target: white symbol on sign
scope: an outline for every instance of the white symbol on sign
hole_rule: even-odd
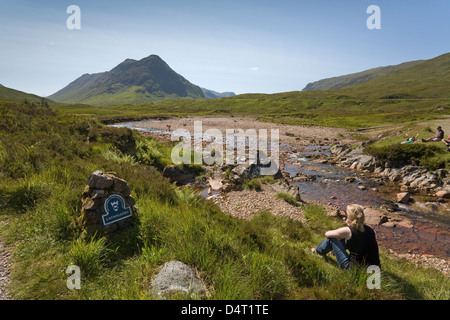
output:
[[[119,209],[119,202],[117,201],[113,201],[115,202],[111,202],[111,205],[114,211],[117,212]]]

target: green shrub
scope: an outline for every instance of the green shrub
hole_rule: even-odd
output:
[[[117,163],[127,163],[130,165],[134,165],[137,163],[135,159],[132,155],[124,154],[119,150],[115,148],[113,148],[105,151],[103,154],[106,160],[111,161]]]
[[[295,198],[295,197],[290,194],[281,192],[283,193],[276,193],[274,197],[281,199],[282,199],[287,203],[297,207],[300,206],[300,205],[296,199]]]
[[[200,199],[198,195],[197,197],[195,190],[186,187],[184,188],[178,188],[174,185],[175,190],[177,195],[181,202],[192,205],[196,205],[199,201]]]
[[[163,155],[158,148],[157,143],[153,140],[147,139],[136,141],[136,157],[137,161],[143,164],[150,165],[157,167],[161,169],[165,166],[161,161]]]
[[[243,188],[246,189],[260,191],[262,190],[262,187],[260,182],[254,179],[252,180],[245,180],[243,183]]]
[[[438,146],[432,145],[428,145],[416,143],[414,144],[396,144],[385,147],[379,147],[372,145],[365,148],[365,152],[366,152],[376,157],[384,164],[389,161],[393,167],[398,167],[409,164],[413,164],[418,165],[422,163],[422,165],[426,164],[428,159],[433,158],[439,150]]]
[[[94,142],[109,143],[111,144],[123,153],[134,154],[136,151],[136,141],[132,130],[127,128],[123,128],[109,127],[97,124],[98,125],[94,126],[89,130],[88,139],[90,142]]]
[[[2,208],[11,210],[14,213],[23,213],[30,209],[33,209],[38,201],[46,197],[48,193],[42,183],[35,180],[24,179],[13,185],[8,185],[0,186],[0,195],[2,195],[2,203],[0,203],[0,210]]]

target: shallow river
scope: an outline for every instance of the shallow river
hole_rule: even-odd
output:
[[[323,146],[312,146],[305,148],[304,152],[293,153],[289,155],[289,159],[285,164],[284,171],[294,177],[299,173],[311,177],[313,181],[293,183],[298,185],[302,199],[311,201],[319,201],[323,203],[330,203],[337,206],[343,211],[349,203],[356,203],[377,208],[395,200],[395,195],[399,190],[399,185],[391,182],[381,181],[372,174],[364,173],[349,169],[335,166],[325,163],[318,163],[311,159],[314,154],[319,153],[329,156],[329,147]],[[401,227],[374,226],[379,241],[387,247],[399,252],[428,254],[448,259],[450,255],[450,207],[448,203],[438,203],[426,195],[415,194],[413,203],[407,205],[403,204],[398,204],[401,213],[412,221],[413,229]]]

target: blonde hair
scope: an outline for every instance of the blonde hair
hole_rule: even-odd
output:
[[[364,232],[364,218],[365,220],[364,213],[364,207],[361,206],[356,204],[349,204],[346,209],[347,219],[350,223],[351,226],[362,232]]]

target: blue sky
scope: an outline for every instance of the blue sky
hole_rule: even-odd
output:
[[[157,54],[177,72],[196,85],[217,91],[233,91],[239,94],[252,92],[269,93],[303,90],[307,83],[325,78],[356,72],[371,68],[421,59],[429,59],[450,51],[450,0],[417,1],[413,0],[325,0],[307,1],[229,0],[225,1],[203,0],[92,1],[82,0],[0,0],[0,84],[20,90],[45,96],[52,94],[83,74],[108,71],[127,58],[141,59],[151,54]],[[370,30],[366,27],[367,7],[373,4],[381,8],[381,30]],[[78,5],[81,10],[81,30],[69,30],[65,24],[69,16],[66,12],[68,5]]]

